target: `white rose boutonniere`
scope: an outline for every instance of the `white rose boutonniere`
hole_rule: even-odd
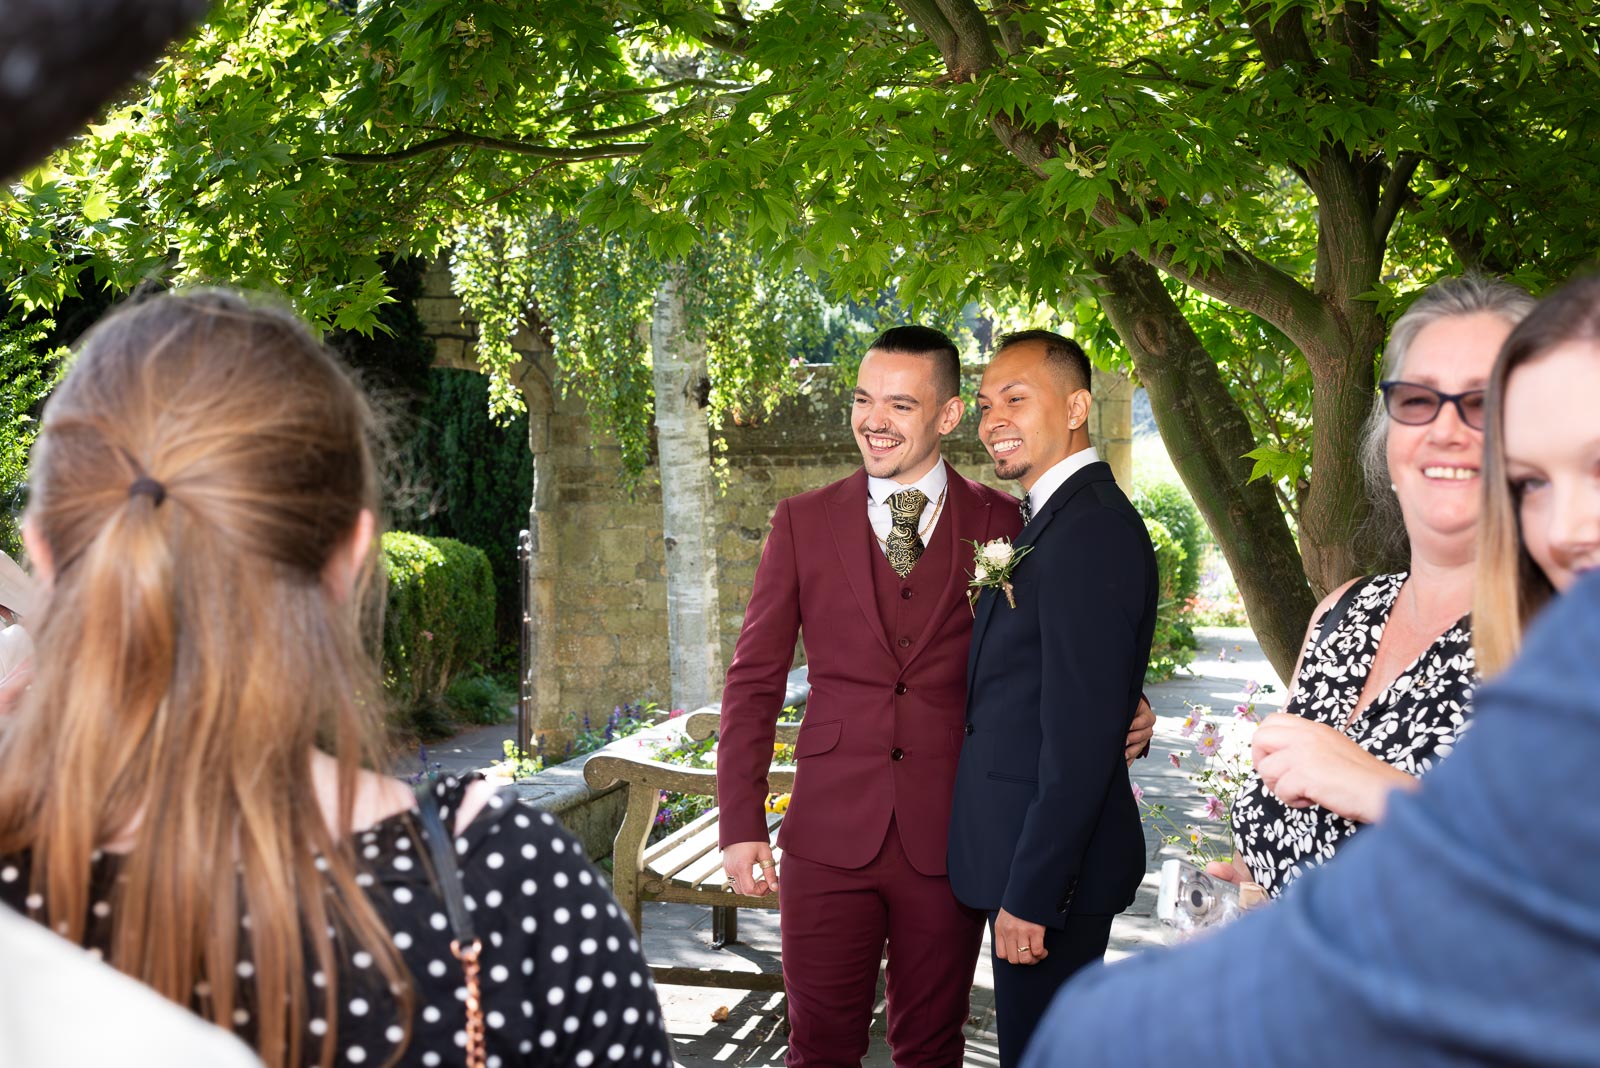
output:
[[[1012,609],[1016,607],[1011,575],[1018,563],[1033,549],[1030,545],[1017,550],[1008,538],[1000,538],[985,542],[971,541],[974,548],[974,570],[969,585],[969,608],[975,612],[976,601],[984,588],[1001,589]]]

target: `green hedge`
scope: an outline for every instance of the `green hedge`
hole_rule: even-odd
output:
[[[1198,647],[1190,617],[1191,601],[1199,591],[1201,566],[1209,533],[1187,492],[1180,486],[1169,483],[1152,483],[1138,486],[1130,499],[1145,520],[1156,552],[1160,584],[1158,616],[1146,681],[1158,681],[1171,677],[1177,670],[1191,663]]]
[[[452,539],[426,537],[401,531],[384,534],[381,545],[388,579],[388,598],[384,624],[384,668],[386,681],[396,702],[415,719],[420,711],[439,708],[444,691],[469,665],[486,663],[494,647],[495,588],[489,561],[481,550]]]

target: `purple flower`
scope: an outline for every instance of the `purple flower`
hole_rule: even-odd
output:
[[[1256,680],[1251,680],[1246,683],[1244,690],[1247,695],[1253,695],[1260,689],[1260,685]]]
[[[1140,785],[1136,782],[1130,782],[1131,788],[1136,803],[1143,803],[1144,799],[1144,792]]]
[[[1215,755],[1221,746],[1218,736],[1214,733],[1204,733],[1196,743],[1196,750],[1208,758]]]
[[[1198,712],[1191,711],[1188,716],[1184,719],[1180,727],[1180,735],[1187,738],[1192,736],[1201,722],[1201,718]]]
[[[1224,804],[1217,796],[1208,796],[1206,802],[1205,814],[1208,819],[1220,821],[1225,817],[1226,813]]]
[[[1251,718],[1251,710],[1247,704],[1236,704],[1234,711],[1237,717],[1241,719]]]
[[[1181,755],[1177,753],[1170,753],[1168,759],[1171,765],[1175,768],[1181,769],[1182,765]]]

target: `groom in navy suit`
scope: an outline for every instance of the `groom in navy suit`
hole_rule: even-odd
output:
[[[980,435],[1002,478],[1016,479],[1027,494],[1014,551],[1027,550],[1009,576],[1010,595],[988,588],[978,599],[969,659],[966,737],[958,767],[948,855],[949,881],[961,902],[987,913],[991,930],[1001,1065],[1015,1066],[1056,990],[1079,968],[1104,956],[1113,917],[1131,904],[1146,867],[1145,841],[1121,750],[1139,699],[1155,626],[1158,584],[1154,551],[1142,520],[1088,442],[1089,363],[1076,342],[1043,330],[1005,336],[983,376],[978,399]]]

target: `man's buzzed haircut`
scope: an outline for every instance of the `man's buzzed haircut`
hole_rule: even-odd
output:
[[[960,360],[959,353],[952,339],[939,330],[918,325],[906,325],[892,328],[884,332],[869,346],[869,350],[876,350],[888,353],[921,356],[933,360],[935,367],[934,383],[940,404],[957,395],[960,390]]]
[[[1073,389],[1091,389],[1091,371],[1090,364],[1083,350],[1074,340],[1044,329],[1029,329],[1005,334],[1000,338],[996,348],[997,352],[1016,344],[1027,342],[1043,342],[1048,362],[1058,371],[1066,374]]]

